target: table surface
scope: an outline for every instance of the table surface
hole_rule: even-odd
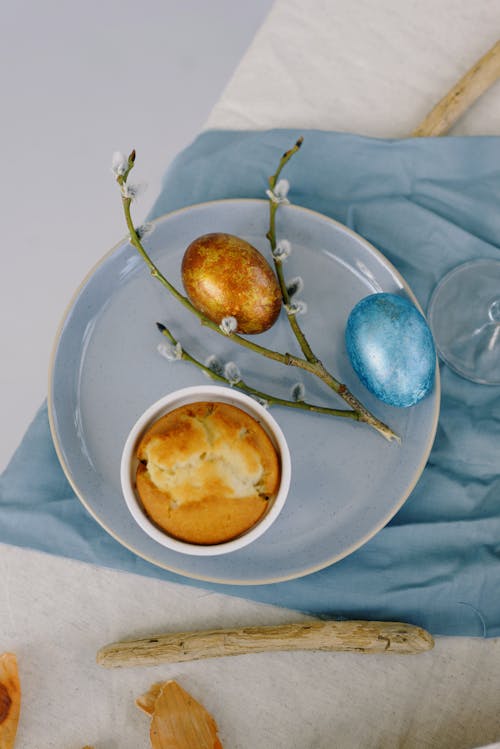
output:
[[[158,632],[287,622],[308,618],[286,610],[5,546],[0,548],[0,650],[13,650],[19,658],[24,700],[17,745],[27,749],[93,746],[97,749],[135,749],[148,746],[148,719],[133,706],[134,698],[154,682],[174,677],[215,715],[225,749],[253,749],[257,746],[276,749],[376,749],[467,749],[500,740],[500,640],[438,637],[434,651],[418,656],[294,653],[258,654],[151,668],[108,671],[94,665],[97,648],[112,640]],[[91,3],[71,17],[56,2],[44,4],[44,16],[33,1],[27,33],[14,13],[3,26],[3,53],[18,64],[12,70],[17,92],[5,122],[8,143],[3,158],[12,169],[12,181],[0,183],[4,205],[8,205],[1,301],[4,322],[2,407],[4,430],[0,459],[5,463],[46,390],[46,369],[58,320],[80,278],[123,232],[111,179],[107,184],[109,153],[116,148],[138,147],[142,174],[151,184],[150,201],[139,206],[144,214],[155,196],[165,164],[197,131],[182,127],[184,116],[167,105],[174,70],[166,70],[161,46],[164,33],[175,47],[175,58],[196,77],[207,75],[203,57],[224,43],[232,69],[269,6],[263,1],[248,21],[231,18],[239,39],[223,33],[236,4],[218,1],[219,17],[209,18],[201,2],[186,3],[183,33],[168,37],[169,13],[179,13],[180,4],[146,1],[137,20],[132,2]],[[383,137],[405,137],[452,84],[495,42],[500,16],[500,0],[357,0],[307,0],[277,0],[220,95],[226,72],[213,66],[203,88],[211,101],[198,102],[190,121],[205,116],[207,128],[301,127],[352,131]],[[453,134],[499,134],[500,91],[497,83],[456,125]],[[94,43],[70,56],[79,33]],[[169,118],[177,125],[178,141],[170,137]],[[50,123],[52,138],[41,137]]]

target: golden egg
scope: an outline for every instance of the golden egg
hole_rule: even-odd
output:
[[[182,278],[185,290],[193,305],[215,323],[220,324],[223,318],[230,316],[237,319],[237,332],[248,334],[258,334],[270,328],[278,317],[282,302],[281,293],[277,279],[271,267],[262,254],[248,242],[234,235],[223,233],[210,233],[197,238],[186,249],[182,263]]]

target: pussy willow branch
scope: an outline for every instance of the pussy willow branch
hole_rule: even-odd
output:
[[[333,409],[326,407],[315,405],[302,400],[295,401],[280,398],[250,386],[242,379],[236,382],[232,382],[224,376],[213,370],[195,358],[183,348],[181,350],[181,359],[188,361],[193,364],[215,381],[223,382],[225,384],[247,393],[252,396],[267,402],[270,405],[277,405],[340,417],[359,420],[359,413],[350,409]],[[157,323],[157,326],[160,331],[170,342],[174,347],[179,343],[168,328],[162,323]]]
[[[275,269],[279,284],[283,301],[286,306],[291,302],[284,277],[282,261],[274,256],[274,251],[277,245],[276,238],[276,214],[280,203],[269,200],[269,229],[266,236],[269,241]],[[314,364],[318,361],[311,348],[294,315],[288,315],[289,323],[304,355],[306,360]],[[300,148],[304,139],[300,137],[292,148],[285,152],[281,158],[277,170],[268,180],[270,190],[273,191],[277,183],[282,170],[287,163]]]
[[[132,199],[123,190],[128,178],[129,174],[135,163],[135,151],[132,151],[128,159],[128,167],[124,174],[117,177],[117,182],[122,188],[122,203],[126,222],[129,232],[131,244],[136,248],[150,270],[152,276],[158,280],[179,302],[197,317],[202,325],[246,348],[265,357],[289,366],[293,366],[309,372],[317,377],[344,399],[357,414],[354,418],[371,426],[389,441],[399,441],[399,437],[385,424],[372,415],[349,391],[330,374],[318,360],[298,357],[291,354],[278,352],[255,343],[235,333],[226,334],[219,327],[193,305],[188,298],[176,289],[161,272],[151,259],[145,249],[133,223],[131,215],[131,207]],[[282,157],[283,166],[291,158],[294,152],[293,148]]]
[[[299,323],[295,314],[287,314],[289,324],[307,361],[314,367],[314,373],[349,404],[359,415],[359,420],[369,424],[383,433],[388,440],[400,440],[388,427],[373,416],[354,395],[327,370],[321,361],[314,353]],[[291,300],[287,287],[283,269],[283,262],[279,257],[275,257],[274,251],[277,245],[276,234],[276,214],[281,202],[269,199],[269,229],[266,236],[269,241],[275,269],[281,291],[283,302],[287,308],[290,304]],[[284,167],[301,146],[304,138],[300,137],[292,148],[285,152],[281,158],[276,172],[268,178],[269,189],[273,192]]]

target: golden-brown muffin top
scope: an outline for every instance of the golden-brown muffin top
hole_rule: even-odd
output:
[[[268,435],[260,424],[247,413],[232,405],[216,402],[199,402],[180,407],[162,417],[149,428],[138,446],[137,457],[145,466],[151,483],[164,494],[171,507],[175,507],[220,498],[237,500],[252,497],[268,498],[274,496],[279,488],[280,468],[278,455]]]

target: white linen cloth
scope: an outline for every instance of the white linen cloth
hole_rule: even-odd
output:
[[[277,0],[207,121],[206,128],[263,129],[278,127],[299,127],[352,132],[369,136],[388,138],[407,137],[431,109],[498,39],[500,34],[500,0],[476,0],[470,3],[460,0],[322,0]],[[500,135],[500,85],[498,81],[491,90],[474,104],[452,130],[455,135]]]
[[[467,749],[500,739],[500,640],[438,638],[434,651],[420,656],[367,656],[327,653],[280,653],[252,655],[145,669],[105,671],[94,664],[96,650],[109,641],[157,632],[286,622],[306,618],[295,613],[203,591],[7,547],[0,554],[0,594],[1,650],[14,650],[19,656],[23,686],[23,706],[18,745],[23,749],[78,748],[89,742],[99,749],[134,749],[148,745],[147,719],[133,705],[133,699],[155,681],[174,677],[216,716],[224,749],[444,749]],[[351,131],[384,137],[405,136],[466,69],[496,41],[500,17],[499,0],[377,0],[304,0],[278,0],[206,123],[211,128],[309,127]],[[455,133],[500,133],[500,100],[498,86],[473,107],[455,129]]]

